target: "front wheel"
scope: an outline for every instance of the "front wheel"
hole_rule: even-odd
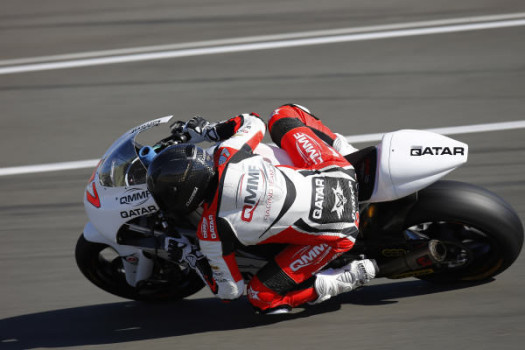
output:
[[[405,222],[408,234],[413,234],[443,241],[447,247],[447,253],[446,262],[437,268],[434,274],[419,277],[431,282],[447,283],[459,281],[481,281],[489,279],[505,270],[517,259],[523,244],[523,227],[521,221],[511,206],[495,194],[476,186],[459,182],[441,181],[419,192],[417,202],[408,215]]]
[[[77,242],[75,256],[79,269],[88,280],[105,291],[124,298],[143,301],[172,301],[181,299],[193,294],[200,290],[205,285],[195,271],[160,259],[156,262],[152,278],[138,287],[132,287],[126,281],[122,260],[113,248],[104,244],[87,241],[82,233]]]

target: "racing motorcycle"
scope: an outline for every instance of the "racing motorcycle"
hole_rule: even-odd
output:
[[[476,283],[490,279],[507,269],[518,258],[523,242],[523,227],[519,217],[510,205],[497,195],[472,184],[439,179],[468,161],[468,145],[444,136],[426,131],[401,130],[385,134],[379,144],[359,150],[346,156],[355,169],[359,183],[360,231],[354,248],[333,261],[327,267],[340,267],[356,259],[375,259],[379,266],[378,277],[395,279],[413,277],[435,283]],[[192,295],[205,286],[206,268],[195,268],[195,264],[173,262],[162,245],[167,235],[183,237],[196,244],[196,229],[200,216],[198,211],[186,216],[164,215],[148,191],[146,183],[147,164],[156,153],[169,145],[186,141],[184,134],[174,133],[151,146],[144,146],[136,140],[139,134],[168,127],[172,115],[147,122],[124,133],[104,154],[88,183],[84,196],[84,204],[89,220],[77,242],[75,254],[78,267],[89,281],[108,292],[124,298],[146,301],[172,301]],[[239,243],[236,249],[236,260],[246,282],[285,246],[277,244],[244,247]],[[254,150],[272,164],[293,164],[286,153],[278,147],[262,143]],[[316,247],[300,258],[303,264],[316,258]]]

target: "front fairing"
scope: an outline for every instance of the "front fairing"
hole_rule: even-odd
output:
[[[150,121],[134,128],[125,133],[111,145],[102,158],[100,164],[88,184],[84,196],[84,204],[86,212],[90,221],[101,234],[115,243],[118,230],[126,222],[139,216],[150,214],[159,210],[157,205],[147,189],[146,178],[147,171],[137,155],[142,145],[137,143],[136,139],[139,134],[146,130],[168,123],[172,116],[168,116]]]

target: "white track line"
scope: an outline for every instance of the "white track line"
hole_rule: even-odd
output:
[[[444,135],[451,135],[462,134],[508,130],[525,128],[525,119],[520,121],[516,121],[473,125],[450,127],[436,128],[424,129],[424,130],[433,132]],[[345,136],[349,143],[360,143],[377,141],[381,140],[384,133],[374,133],[372,134],[366,134],[349,136]]]
[[[502,28],[525,26],[525,13],[510,14],[419,22],[368,27],[348,28],[331,30],[245,38],[229,39],[214,41],[158,46],[62,55],[0,61],[0,75],[92,66],[185,57],[284,48],[358,41],[405,37]],[[48,61],[63,60],[56,62]],[[21,64],[35,62],[31,64]]]
[[[13,167],[0,168],[0,176],[15,175],[37,173],[49,172],[56,171],[71,170],[87,168],[94,168],[98,164],[99,160],[92,159],[94,160],[75,161],[69,162],[55,163],[34,165]]]
[[[99,163],[99,158],[90,160],[67,162],[14,167],[0,168],[0,176],[27,174],[79,169],[88,168],[93,168]],[[434,132],[445,135],[463,134],[485,132],[511,130],[525,128],[525,120],[520,121],[504,122],[496,123],[462,126],[426,129],[425,130]],[[347,140],[351,143],[358,143],[378,141],[381,140],[384,133],[369,134],[346,136]]]
[[[482,22],[501,21],[505,20],[524,19],[525,13],[514,13],[510,14],[506,14],[448,19],[402,23],[370,26],[311,31],[304,32],[257,36],[223,39],[194,42],[160,45],[130,48],[84,52],[68,54],[14,59],[0,60],[0,66],[29,64],[30,63],[41,63],[45,62],[71,60],[98,57],[135,54],[139,53],[186,49],[200,47],[228,45],[270,41],[288,40],[292,39],[350,34],[416,28]]]

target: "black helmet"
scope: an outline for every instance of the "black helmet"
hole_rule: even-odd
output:
[[[147,175],[147,183],[148,189],[161,209],[173,214],[186,214],[196,209],[206,196],[215,174],[212,157],[201,148],[191,144],[179,144],[167,148],[157,155],[152,161],[148,168]]]

